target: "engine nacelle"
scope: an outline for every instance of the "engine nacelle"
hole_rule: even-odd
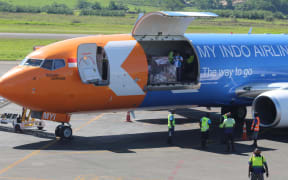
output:
[[[288,90],[272,90],[274,91],[269,91],[261,94],[254,99],[252,106],[253,115],[255,113],[253,112],[258,112],[260,119],[260,126],[263,127],[288,127]]]

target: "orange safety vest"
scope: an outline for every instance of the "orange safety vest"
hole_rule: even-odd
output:
[[[253,130],[255,131],[259,131],[260,121],[259,117],[257,117],[259,116],[255,117],[257,121],[257,122],[258,123],[254,124],[255,121],[253,121],[251,128],[252,132]],[[254,126],[254,129],[253,128]]]

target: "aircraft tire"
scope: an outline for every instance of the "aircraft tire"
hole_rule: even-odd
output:
[[[21,128],[19,124],[17,124],[14,126],[14,130],[17,134],[17,132],[21,132]]]
[[[55,136],[57,137],[61,137],[61,133],[60,133],[63,126],[64,125],[58,125],[55,130]]]
[[[221,107],[221,115],[222,115],[228,112],[231,112],[232,108],[230,107]]]
[[[221,114],[226,114],[224,113],[230,112],[232,113],[232,117],[236,119],[237,120],[243,121],[245,118],[247,114],[247,110],[246,106],[238,106],[234,107],[222,107],[221,110]]]
[[[239,121],[243,121],[245,118],[247,114],[247,110],[246,106],[241,106],[233,108],[232,113],[233,117]]]
[[[71,127],[69,126],[63,126],[65,127],[61,128],[61,133],[60,131],[61,136],[59,137],[66,139],[71,139],[72,137],[73,132]]]

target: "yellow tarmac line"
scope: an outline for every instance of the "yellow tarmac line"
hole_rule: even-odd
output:
[[[99,115],[87,122],[78,128],[74,129],[75,133],[76,132],[80,130],[88,125],[102,117],[104,114],[103,113]]]
[[[40,149],[32,151],[31,153],[27,155],[15,162],[11,164],[5,168],[1,170],[0,171],[0,175],[1,175],[10,169],[13,168],[19,164],[33,156],[34,156],[40,153],[42,149],[43,150],[46,149],[57,142],[59,140],[57,139],[41,147]],[[90,124],[94,121],[97,120],[103,116],[103,113],[99,115],[87,122],[78,128],[75,129],[76,132]]]

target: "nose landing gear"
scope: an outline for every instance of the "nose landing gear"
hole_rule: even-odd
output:
[[[55,130],[55,136],[58,137],[65,139],[72,139],[73,132],[70,124],[66,123],[68,124],[68,126],[63,123],[62,124],[57,126]]]

